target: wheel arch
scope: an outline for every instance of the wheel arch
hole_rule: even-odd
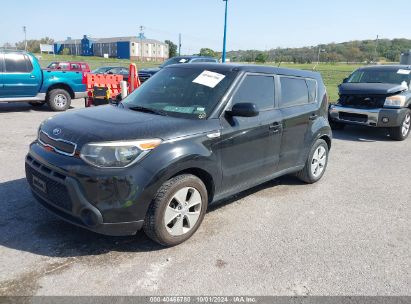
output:
[[[327,135],[323,135],[318,138],[324,140],[327,144],[329,150],[331,150],[332,142],[331,138]]]
[[[173,174],[171,178],[181,175],[186,174],[190,174],[195,176],[201,180],[204,184],[206,188],[208,195],[209,202],[212,202],[215,192],[215,183],[213,178],[211,174],[205,170],[197,167],[192,167],[190,168],[184,169],[174,174]]]
[[[71,98],[73,99],[74,97],[74,92],[70,86],[64,83],[58,83],[51,85],[48,89],[46,95],[47,93],[47,98],[52,90],[57,89],[62,89],[68,92]]]

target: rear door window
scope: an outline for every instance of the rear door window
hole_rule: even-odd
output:
[[[305,79],[301,78],[280,77],[281,88],[281,92],[280,107],[284,108],[289,107],[300,105],[308,104],[309,100],[309,96],[308,87]]]
[[[8,73],[30,73],[33,69],[33,67],[30,60],[26,55],[23,54],[9,53],[4,54],[5,71]]]
[[[268,110],[274,108],[275,100],[275,89],[274,78],[273,76],[257,75],[247,75],[241,84],[239,88],[235,94],[233,98],[233,104],[240,103],[255,103],[260,111]]]

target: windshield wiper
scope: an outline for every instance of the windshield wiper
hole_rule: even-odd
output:
[[[167,115],[166,111],[154,109],[141,106],[133,106],[128,108],[135,111],[139,111],[142,112],[155,114],[157,115],[168,116],[168,113]]]

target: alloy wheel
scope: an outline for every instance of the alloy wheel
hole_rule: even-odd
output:
[[[54,102],[57,107],[62,108],[67,104],[67,97],[63,94],[57,94],[54,98]]]
[[[326,165],[327,159],[327,153],[326,149],[322,146],[320,146],[315,150],[311,163],[311,171],[312,175],[316,178],[320,176],[324,170]]]
[[[405,137],[409,133],[411,124],[411,114],[408,113],[405,118],[402,126],[402,135]]]
[[[191,230],[195,226],[199,219],[201,211],[202,202],[202,198],[199,191],[194,188],[190,187],[184,187],[176,192],[171,199],[168,204],[165,211],[164,216],[164,224],[168,232],[173,236],[180,236],[185,234]]]

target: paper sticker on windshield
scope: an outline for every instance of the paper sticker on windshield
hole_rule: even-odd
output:
[[[399,69],[397,73],[400,74],[404,75],[408,75],[411,74],[411,70]]]
[[[193,83],[195,83],[203,85],[211,88],[215,88],[225,77],[225,75],[205,70],[195,79],[194,78]]]
[[[189,60],[185,59],[182,59],[178,62],[183,63],[185,63]]]

